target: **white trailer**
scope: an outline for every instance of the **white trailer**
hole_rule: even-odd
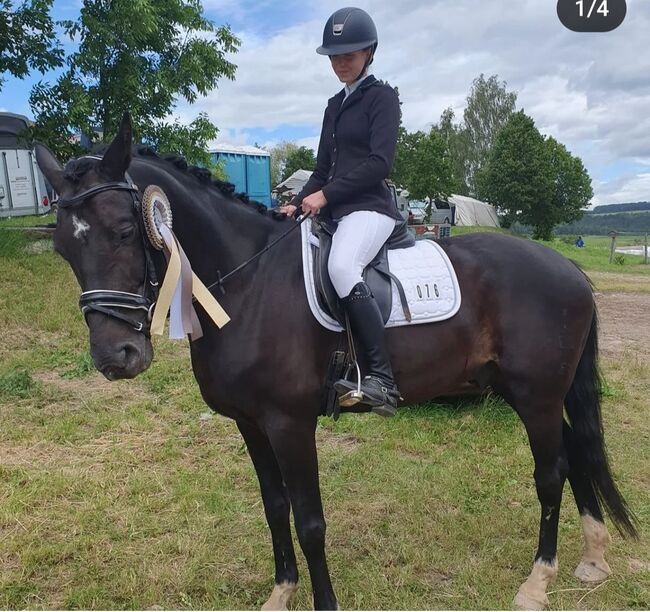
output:
[[[3,112],[0,116],[0,217],[42,214],[49,211],[50,195],[47,190],[45,180],[36,163],[34,152],[25,141],[23,136],[30,123],[25,116]]]

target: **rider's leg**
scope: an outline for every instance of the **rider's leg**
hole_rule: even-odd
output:
[[[359,349],[363,352],[368,370],[361,387],[364,398],[363,402],[371,406],[376,413],[388,416],[394,414],[399,393],[395,386],[384,339],[385,331],[382,317],[375,300],[362,278],[362,273],[366,266],[376,255],[394,229],[395,221],[389,217],[372,211],[357,211],[341,219],[334,235],[328,265],[331,280],[345,310]],[[357,387],[347,381],[339,381],[335,387],[342,393]]]

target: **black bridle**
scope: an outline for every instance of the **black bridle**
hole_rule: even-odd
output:
[[[93,290],[82,292],[79,299],[79,305],[87,321],[88,313],[94,311],[119,320],[129,325],[137,331],[149,336],[149,325],[154,307],[156,302],[158,282],[149,247],[141,211],[141,203],[138,188],[126,173],[126,182],[115,181],[99,184],[71,197],[60,198],[54,202],[61,209],[80,205],[89,198],[106,191],[128,191],[132,197],[134,210],[142,239],[145,255],[145,262],[144,295],[107,289]],[[146,322],[136,320],[120,311],[131,311],[143,310],[146,314]]]

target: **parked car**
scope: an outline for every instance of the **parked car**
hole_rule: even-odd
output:
[[[426,222],[428,224],[450,224],[453,219],[453,211],[448,202],[441,200],[436,200],[431,203],[430,217]],[[410,200],[408,204],[413,219],[412,223],[417,224],[425,223],[425,219],[427,212],[428,202],[421,200]]]

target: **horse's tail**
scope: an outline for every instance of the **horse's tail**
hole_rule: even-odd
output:
[[[587,479],[601,505],[605,507],[610,517],[621,534],[637,538],[636,520],[613,480],[607,457],[604,441],[600,402],[602,383],[598,367],[598,318],[595,303],[589,335],[578,365],[574,379],[565,399],[565,405],[572,431],[571,440],[566,443],[573,445],[569,452],[573,467]]]

